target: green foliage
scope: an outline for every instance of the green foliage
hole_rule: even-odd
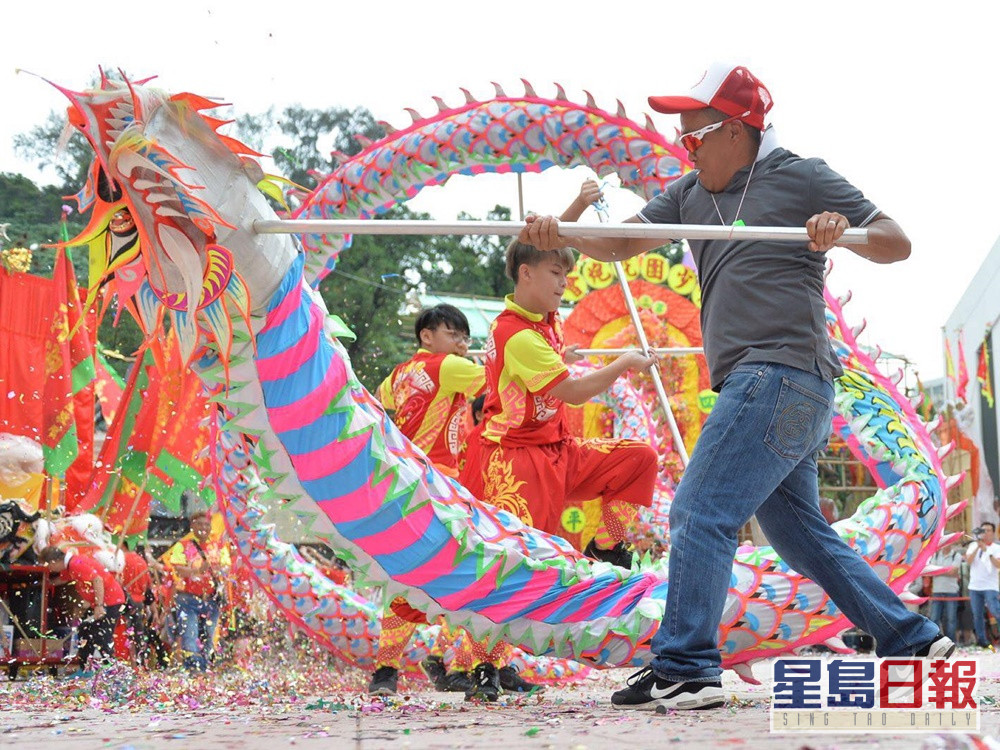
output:
[[[412,330],[401,320],[408,294],[414,291],[420,268],[437,256],[435,239],[406,236],[385,236],[355,235],[351,246],[339,258],[336,268],[321,283],[320,292],[330,311],[339,315],[358,337],[355,342],[345,342],[356,374],[366,388],[374,390],[395,365],[410,356],[416,348]],[[424,219],[426,215],[417,214],[403,207],[396,207],[381,218],[390,219]]]
[[[408,305],[408,295],[421,285],[429,290],[497,297],[510,292],[511,282],[504,276],[504,244],[497,237],[471,237],[433,236],[428,237],[355,235],[352,246],[342,253],[334,270],[320,285],[320,291],[330,311],[339,314],[358,336],[347,348],[361,384],[373,391],[399,362],[410,357],[417,347],[411,326],[414,309]],[[379,219],[430,219],[429,215],[414,213],[404,206],[396,206]],[[489,215],[490,220],[510,219],[510,209],[498,205]]]
[[[332,150],[351,157],[362,150],[362,144],[354,137],[357,133],[374,141],[384,136],[384,129],[377,124],[370,112],[363,108],[349,109],[337,106],[322,110],[293,105],[286,108],[277,116],[272,109],[258,115],[244,115],[236,119],[236,137],[259,151],[269,149],[280,174],[310,190],[318,184],[314,173],[322,177],[331,173],[337,164],[337,157],[320,151],[319,142],[333,135]]]
[[[442,237],[438,245],[439,255],[429,267],[421,272],[422,280],[428,290],[432,291],[494,297],[502,297],[512,291],[512,283],[505,275],[505,252],[508,241],[496,236],[462,236],[458,237]],[[512,209],[497,204],[487,215],[486,221],[510,221]],[[464,221],[474,221],[479,219],[463,212],[457,219]]]
[[[20,157],[33,162],[40,171],[51,167],[59,177],[60,183],[57,189],[61,194],[74,194],[85,182],[88,168],[94,157],[93,151],[83,135],[74,128],[63,149],[59,146],[66,124],[65,113],[52,111],[48,116],[44,124],[33,127],[28,133],[20,133],[14,137],[14,150]]]
[[[25,246],[50,244],[61,240],[61,228],[62,206],[65,202],[61,189],[50,185],[39,188],[28,178],[18,174],[0,173],[0,223],[10,223],[6,231],[10,242],[0,242],[3,246],[21,245]],[[42,249],[35,251],[31,271],[43,275],[51,275],[55,255],[54,250]],[[83,222],[72,214],[68,224],[68,230],[72,237],[83,228]]]
[[[117,300],[113,300],[98,329],[98,346],[104,352],[111,355],[107,357],[108,363],[122,378],[126,378],[132,360],[144,340],[143,332],[131,314],[126,311],[122,311],[116,323],[115,318],[118,311]]]

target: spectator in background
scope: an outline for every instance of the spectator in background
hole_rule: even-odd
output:
[[[821,497],[819,503],[821,513],[828,524],[833,524],[839,520],[839,512],[835,499],[828,497]]]
[[[126,595],[125,613],[127,621],[131,624],[134,619],[141,619],[141,611],[148,591],[151,585],[151,578],[148,565],[143,556],[133,550],[127,550],[123,553],[124,561],[122,570],[117,577]],[[136,635],[141,631],[136,630]]]
[[[172,546],[164,556],[164,563],[174,576],[176,585],[175,612],[185,667],[190,670],[205,671],[214,653],[216,629],[227,592],[226,581],[230,573],[231,561],[228,545],[222,540],[213,538],[211,516],[207,510],[196,512],[189,517],[191,532]]]
[[[969,596],[974,628],[978,647],[988,648],[992,645],[986,629],[984,608],[989,610],[993,617],[1000,621],[1000,579],[997,574],[1000,569],[1000,545],[995,542],[995,524],[987,522],[972,532],[975,538],[966,551],[966,560],[969,566]]]
[[[165,666],[166,658],[162,644],[151,630],[151,609],[154,599],[153,584],[149,566],[143,553],[129,550],[124,552],[124,567],[118,577],[127,597],[124,614],[128,628],[127,632],[134,663],[152,666],[154,655],[161,666]]]
[[[928,564],[945,568],[941,573],[932,576],[929,616],[950,639],[956,640],[958,606],[961,586],[961,567],[963,559],[962,551],[954,546],[939,548],[931,558]]]
[[[336,584],[343,586],[350,585],[350,572],[345,563],[339,558],[335,557],[327,558],[323,553],[312,547],[304,545],[297,549],[305,559],[315,565],[320,573]]]
[[[91,674],[88,670],[91,657],[99,653],[101,661],[106,662],[114,658],[113,635],[123,610],[126,599],[124,591],[114,576],[89,555],[79,552],[72,554],[54,546],[47,546],[40,555],[38,560],[51,573],[59,575],[56,584],[72,584],[78,597],[91,607],[90,616],[84,618],[79,628],[80,646],[78,654],[82,669],[74,676],[85,677]]]

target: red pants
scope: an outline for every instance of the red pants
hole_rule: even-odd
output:
[[[624,504],[649,507],[659,466],[657,455],[648,444],[631,440],[597,439],[583,440],[571,438],[559,443],[518,447],[491,445],[484,447],[482,460],[484,488],[483,500],[517,516],[523,521],[545,532],[561,535],[560,519],[567,503],[601,497],[603,507],[613,508]],[[604,512],[605,522],[610,527],[609,513]]]
[[[427,624],[427,619],[423,614],[409,605],[403,597],[397,597],[391,601],[381,621],[381,629],[375,663],[376,668],[389,666],[399,670],[403,669],[403,657],[419,624]],[[468,672],[478,663],[489,659],[490,654],[484,652],[482,644],[474,642],[470,634],[459,628],[451,629],[443,618],[439,618],[440,626],[439,634],[431,651],[431,655],[444,658],[448,649],[452,651],[449,670]],[[504,666],[509,660],[509,652],[505,660],[497,666]]]

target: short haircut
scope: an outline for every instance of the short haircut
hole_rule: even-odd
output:
[[[471,413],[474,424],[478,425],[481,420],[476,418],[477,412],[482,412],[484,409],[485,397],[485,393],[482,393],[475,398],[471,403]]]
[[[993,522],[989,522],[987,521],[980,524],[981,527],[989,526],[992,531],[994,532],[996,531],[996,527]]]
[[[65,558],[65,552],[61,549],[55,546],[48,546],[42,550],[38,557],[39,563],[62,562]]]
[[[463,312],[453,305],[442,303],[422,310],[416,319],[414,329],[417,342],[420,343],[420,333],[424,330],[435,330],[443,324],[452,330],[470,335],[469,321]]]
[[[713,108],[706,108],[707,112],[711,113],[714,122],[721,122],[728,119],[737,119],[745,128],[752,142],[759,148],[762,136],[762,131],[737,118],[732,118],[732,116]]]
[[[210,511],[206,509],[204,510],[199,509],[192,512],[191,513],[188,518],[189,524],[196,519],[201,518],[211,521],[211,515]]]
[[[518,269],[525,264],[532,267],[536,266],[545,260],[554,258],[562,262],[567,271],[572,270],[575,264],[575,257],[573,249],[569,247],[551,251],[542,251],[529,244],[523,243],[514,238],[508,245],[505,256],[505,264],[506,274],[516,285],[518,281]]]

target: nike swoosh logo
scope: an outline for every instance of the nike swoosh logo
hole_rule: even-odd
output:
[[[675,692],[677,685],[672,685],[665,689],[660,689],[654,684],[650,690],[651,697],[655,699],[663,698],[668,696]]]

